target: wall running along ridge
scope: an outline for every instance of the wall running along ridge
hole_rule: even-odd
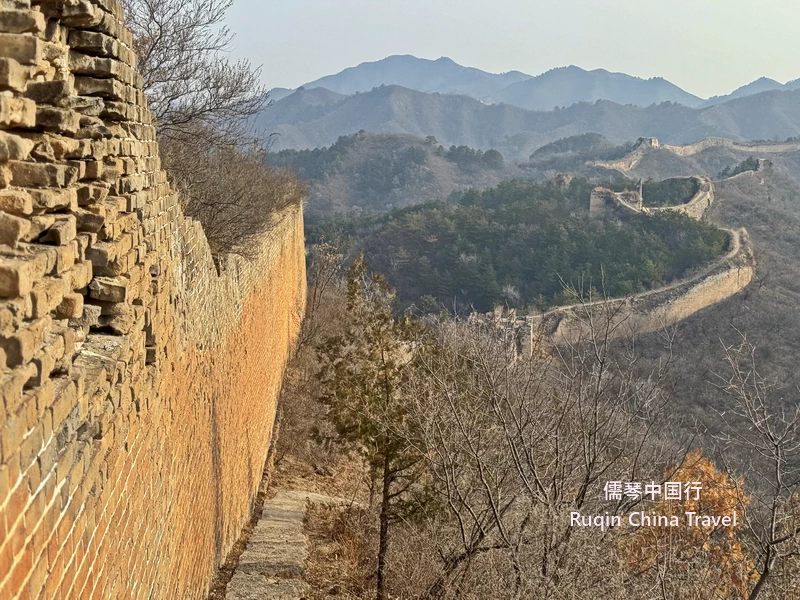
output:
[[[723,258],[693,276],[663,287],[626,298],[592,302],[556,308],[539,316],[526,318],[534,340],[544,334],[556,344],[575,343],[591,339],[591,331],[603,332],[608,325],[610,338],[626,337],[654,332],[676,324],[701,310],[728,298],[741,291],[750,283],[755,271],[755,262],[751,240],[745,229],[727,230],[730,236],[729,251]],[[528,341],[527,350],[532,350],[531,345]]]
[[[123,28],[121,7],[116,0],[0,0],[0,390],[0,599],[198,599],[204,597],[212,577],[247,521],[266,457],[283,368],[294,343],[304,306],[305,284],[302,213],[299,204],[276,216],[274,226],[261,240],[255,260],[223,259],[218,274],[200,224],[185,217],[160,165],[155,135],[135,67],[130,33]]]
[[[745,289],[751,282],[755,272],[755,261],[752,244],[747,232],[744,228],[736,230],[724,229],[729,235],[729,249],[724,257],[691,276],[659,288],[628,297],[594,301],[588,298],[586,302],[554,308],[540,315],[518,317],[514,309],[507,311],[498,305],[492,313],[473,313],[469,319],[493,325],[499,332],[512,333],[517,352],[524,355],[540,352],[550,344],[578,344],[592,340],[592,333],[612,339],[636,336],[663,330],[688,318],[697,312],[724,300]]]
[[[719,147],[756,154],[770,154],[796,152],[800,150],[800,143],[796,142],[770,143],[746,142],[740,142],[725,138],[709,137],[695,143],[681,146],[661,144],[657,138],[640,138],[632,151],[624,157],[615,161],[595,161],[592,165],[625,173],[635,168],[647,152],[658,149],[670,152],[678,156],[684,157],[691,156],[713,147]]]

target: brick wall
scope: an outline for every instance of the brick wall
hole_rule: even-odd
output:
[[[639,191],[631,191],[615,192],[603,187],[598,187],[593,189],[590,196],[589,215],[593,218],[601,218],[609,215],[620,209],[624,212],[631,211],[651,214],[670,211],[683,213],[696,220],[702,220],[705,213],[715,199],[715,191],[713,183],[709,177],[695,177],[699,184],[698,190],[689,201],[681,205],[654,207],[646,207],[646,201]]]
[[[267,452],[281,375],[299,326],[305,294],[302,212],[296,207],[276,216],[274,227],[262,238],[255,260],[225,259],[217,270],[200,225],[184,216],[161,168],[155,136],[136,72],[130,34],[123,27],[117,0],[0,0],[0,390],[0,599],[202,599],[215,569],[233,544],[247,518]]]
[[[704,215],[715,199],[715,189],[713,183],[709,177],[698,177],[694,179],[699,180],[699,189],[689,202],[681,205],[644,208],[645,212],[654,213],[670,211],[683,213],[692,218],[701,221]]]

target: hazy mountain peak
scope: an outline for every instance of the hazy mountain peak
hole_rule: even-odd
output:
[[[448,94],[463,94],[478,98],[488,96],[512,84],[531,77],[523,73],[515,72],[495,74],[460,65],[448,57],[441,57],[435,60],[419,58],[411,55],[393,55],[377,61],[362,63],[344,70],[337,74],[324,77],[306,84],[306,88],[324,87],[338,93],[349,95],[359,92],[366,92],[382,85],[397,85],[423,92],[436,92]]]
[[[376,61],[366,62],[306,84],[305,88],[325,88],[341,95],[351,95],[383,86],[395,85],[421,92],[466,95],[486,103],[508,104],[531,110],[546,111],[583,102],[593,103],[599,100],[606,100],[625,105],[646,106],[668,102],[692,107],[709,106],[737,98],[772,90],[788,90],[800,88],[800,79],[784,85],[765,76],[739,88],[729,95],[715,97],[707,101],[687,92],[660,76],[642,78],[600,68],[587,70],[573,64],[553,68],[535,77],[516,71],[495,74],[459,64],[446,55],[432,60],[408,54],[396,54]],[[287,95],[285,91],[276,89],[275,100]]]
[[[638,106],[647,106],[669,101],[689,106],[699,106],[704,101],[662,78],[644,79],[600,68],[589,71],[574,65],[552,69],[538,76],[511,85],[487,100],[509,104],[532,110],[551,110],[555,107],[570,106],[579,102],[595,102],[599,100],[607,100],[620,104],[632,104]]]
[[[770,91],[779,90],[794,89],[787,84],[786,86],[773,79],[766,77],[760,77],[754,81],[738,88],[729,94],[721,96],[715,96],[709,99],[704,105],[711,106],[734,99]]]

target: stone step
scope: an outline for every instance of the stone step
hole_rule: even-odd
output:
[[[302,529],[308,502],[331,505],[342,505],[348,501],[311,492],[289,490],[280,490],[274,497],[265,501],[261,517],[255,527],[240,558],[234,574],[226,589],[226,600],[302,600],[310,589],[303,580],[304,564],[308,554],[308,544]]]

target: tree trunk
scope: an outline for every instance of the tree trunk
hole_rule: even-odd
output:
[[[377,591],[376,600],[386,600],[387,596],[385,582],[385,570],[388,546],[389,523],[390,491],[391,480],[390,461],[388,455],[384,457],[384,465],[382,483],[382,496],[380,516],[380,529],[377,572]]]
[[[771,556],[771,548],[768,547],[763,571],[762,571],[756,584],[748,597],[748,600],[754,600],[758,598],[767,579],[770,575],[773,561],[774,560]]]

